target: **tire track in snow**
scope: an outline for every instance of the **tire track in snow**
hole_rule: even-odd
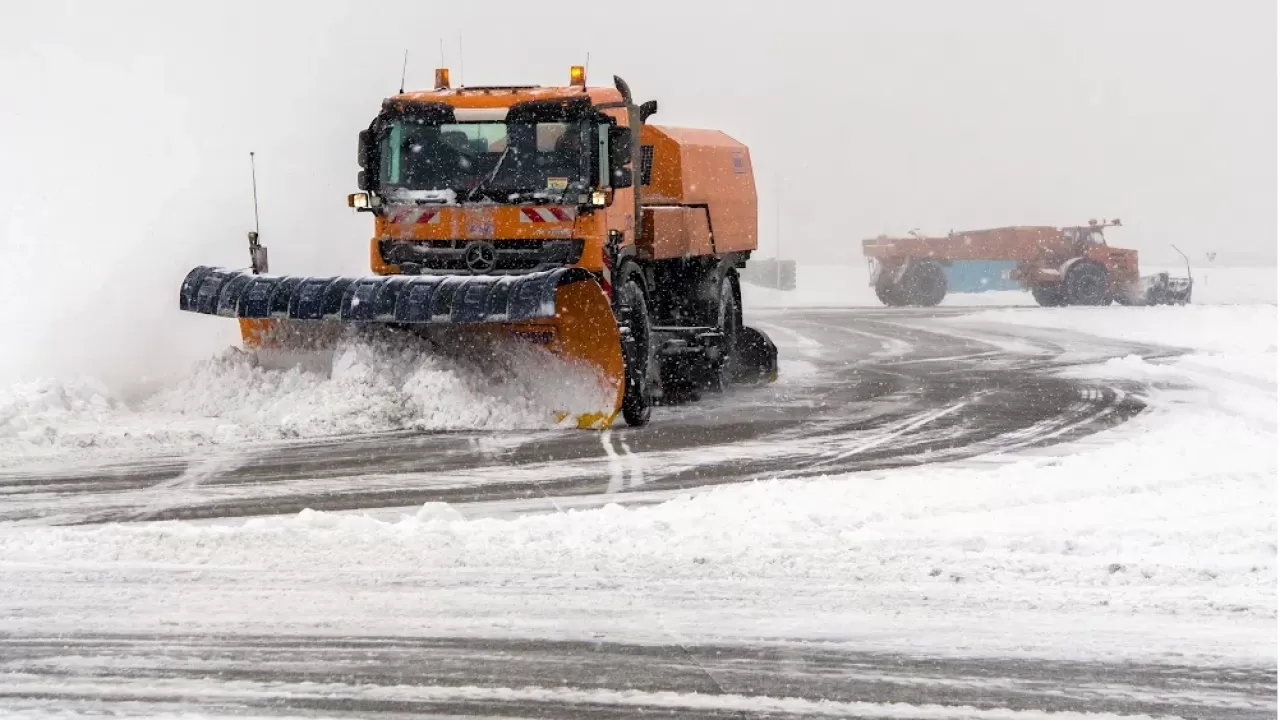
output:
[[[612,430],[606,430],[601,433],[601,443],[605,454],[608,459],[610,476],[605,492],[608,495],[616,494],[630,489],[637,489],[645,484],[643,461],[641,457],[632,452],[630,447],[624,437],[617,438],[621,454],[613,446],[614,435]]]
[[[619,457],[612,444],[612,430],[604,430],[599,437],[605,454],[608,459],[610,477],[605,490],[606,494],[616,494],[624,489],[623,467]]]
[[[614,718],[657,715],[697,719],[743,717],[835,717],[1009,720],[1112,720],[1165,717],[1258,720],[1275,716],[1275,668],[1193,666],[991,658],[936,657],[855,651],[819,643],[775,642],[754,645],[686,643],[655,645],[559,640],[438,637],[87,634],[19,637],[0,635],[0,652],[6,659],[6,683],[0,689],[0,706],[17,712],[31,707],[50,715],[76,709],[106,714],[126,701],[140,714],[198,714],[236,709],[383,718],[389,713],[505,717]]]
[[[643,459],[632,451],[625,439],[620,438],[619,443],[627,460],[629,471],[629,480],[628,489],[637,489],[645,484],[645,480],[643,466]]]
[[[958,412],[970,403],[968,399],[939,410],[916,415],[883,430],[872,437],[848,449],[837,452],[834,456],[808,464],[797,471],[809,474],[819,469],[864,453],[910,434],[939,419]],[[783,473],[776,476],[780,478],[791,477],[792,473]]]
[[[873,340],[880,343],[880,349],[870,352],[868,356],[877,358],[892,357],[899,357],[909,355],[915,347],[913,343],[893,335],[856,329],[848,327],[826,323],[809,321],[803,321],[799,324],[812,327],[820,327],[827,330]]]

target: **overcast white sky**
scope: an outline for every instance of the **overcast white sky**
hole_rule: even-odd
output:
[[[1166,262],[1171,241],[1196,257],[1215,249],[1221,261],[1274,265],[1276,254],[1276,8],[1274,0],[1177,1],[1163,0],[924,0],[758,3],[652,0],[646,3],[412,2],[20,2],[4,0],[0,28],[0,251],[0,276],[35,283],[39,268],[76,269],[94,307],[170,324],[179,280],[194,263],[245,264],[243,233],[252,226],[246,151],[258,151],[263,232],[277,272],[366,271],[369,218],[346,209],[344,196],[354,189],[356,134],[397,86],[403,49],[410,49],[409,86],[427,86],[439,61],[441,37],[456,82],[562,84],[569,65],[590,58],[589,80],[600,85],[620,73],[642,97],[661,101],[656,122],[721,128],[751,146],[760,185],[763,247],[772,253],[775,206],[781,208],[783,254],[792,258],[856,260],[860,238],[915,229],[934,232],[1013,224],[1074,224],[1095,216],[1119,216],[1127,227],[1112,239],[1143,250],[1144,265]],[[79,306],[66,298],[48,300],[49,313]],[[122,272],[140,289],[123,290]]]

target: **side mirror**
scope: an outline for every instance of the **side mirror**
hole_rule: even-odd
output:
[[[658,110],[658,104],[656,100],[649,100],[639,106],[639,116],[642,123],[649,117],[655,114]]]
[[[632,187],[633,182],[633,174],[631,169],[626,167],[617,167],[612,172],[612,176],[610,186],[615,189]]]
[[[372,133],[368,130],[363,130],[359,132],[358,141],[358,154],[357,163],[360,168],[368,168],[369,166],[372,153]]]
[[[365,170],[360,170],[357,175],[357,187],[361,190],[368,191],[373,189],[371,184],[369,172]]]
[[[625,127],[611,126],[609,130],[610,165],[615,168],[631,163],[631,138],[629,128]]]

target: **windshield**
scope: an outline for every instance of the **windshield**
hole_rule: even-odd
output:
[[[1095,227],[1083,228],[1085,227],[1072,227],[1068,228],[1063,228],[1063,236],[1068,240],[1074,242],[1082,242],[1087,244],[1102,245],[1106,244],[1105,238],[1102,230]]]
[[[380,180],[384,192],[393,197],[397,190],[420,191],[452,191],[460,198],[508,200],[542,197],[558,198],[562,195],[580,193],[589,190],[589,156],[584,151],[588,124],[577,122],[504,123],[492,122],[437,124],[406,120],[391,124],[384,133],[381,144]]]

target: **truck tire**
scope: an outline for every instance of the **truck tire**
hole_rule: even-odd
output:
[[[945,298],[947,291],[947,281],[945,273],[937,263],[928,261],[911,264],[902,279],[900,292],[907,305],[930,307],[936,306]]]
[[[619,291],[620,322],[632,339],[632,343],[624,345],[625,381],[622,409],[624,419],[629,426],[638,427],[649,424],[652,408],[651,365],[653,361],[652,323],[646,298],[638,274],[633,272],[628,274]]]
[[[1104,267],[1092,261],[1082,260],[1068,268],[1062,284],[1064,296],[1067,303],[1071,305],[1098,306],[1110,304],[1108,274]]]
[[[731,269],[720,277],[714,316],[712,326],[724,333],[725,337],[726,356],[718,371],[711,374],[708,387],[714,391],[723,391],[736,375],[738,366],[737,350],[739,333],[741,326],[741,312],[734,275]]]
[[[1044,283],[1042,284],[1036,284],[1031,286],[1031,292],[1038,305],[1044,307],[1057,307],[1065,304],[1063,297],[1062,287],[1060,284]]]
[[[902,290],[900,285],[890,282],[882,282],[878,281],[874,287],[877,298],[885,305],[889,307],[900,307],[905,304],[902,299]]]

